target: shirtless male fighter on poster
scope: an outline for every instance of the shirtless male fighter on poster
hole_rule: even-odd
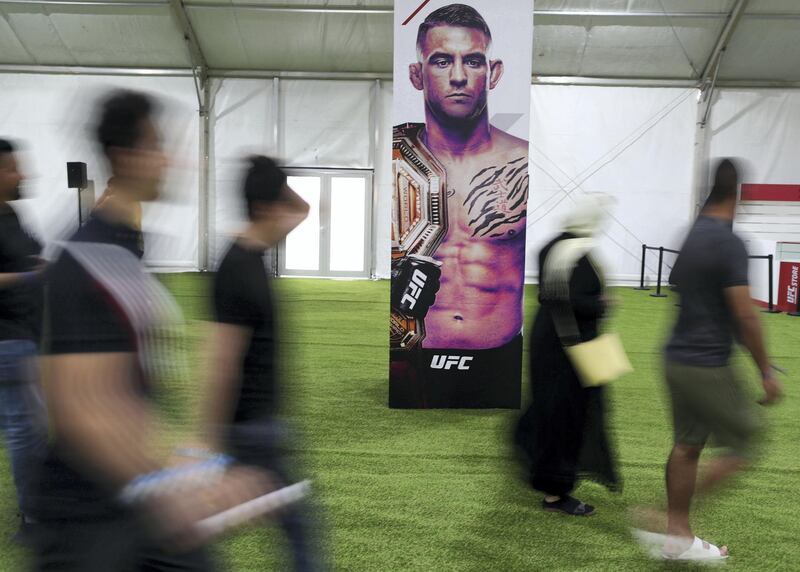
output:
[[[444,196],[438,209],[441,223],[426,248],[414,247],[402,251],[396,246],[404,225],[402,205],[395,205],[394,227],[392,300],[393,312],[393,351],[398,349],[397,316],[406,316],[418,335],[416,353],[437,349],[456,350],[457,358],[448,357],[437,363],[437,355],[398,358],[417,361],[417,368],[440,370],[468,371],[483,362],[497,376],[498,359],[521,361],[520,354],[510,346],[518,346],[522,322],[522,296],[525,259],[525,232],[528,189],[528,142],[490,125],[487,94],[499,84],[505,69],[501,59],[491,59],[492,33],[482,16],[472,7],[455,3],[432,12],[419,27],[417,38],[418,61],[409,66],[410,82],[424,94],[426,122],[394,126],[395,160],[399,157],[398,147],[411,148],[409,163],[422,164],[435,175],[429,192],[435,196],[438,181]],[[416,182],[402,181],[402,173],[396,173],[395,202],[404,190],[418,191]],[[405,192],[406,203],[419,202],[419,192]],[[463,350],[495,350],[492,356]],[[500,406],[479,398],[476,406]],[[428,406],[460,406],[454,403]]]

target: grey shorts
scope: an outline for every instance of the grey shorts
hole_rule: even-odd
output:
[[[712,445],[726,448],[732,455],[748,459],[753,457],[754,444],[761,430],[761,421],[754,401],[745,391],[741,380],[732,366],[716,367],[704,367],[690,366],[666,360],[666,380],[671,399],[675,443],[702,446],[711,438]]]

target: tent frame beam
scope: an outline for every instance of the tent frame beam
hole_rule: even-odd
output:
[[[184,68],[147,68],[72,66],[52,66],[0,64],[0,73],[16,74],[87,75],[121,76],[183,77],[192,78],[192,71]],[[557,76],[535,75],[530,82],[534,85],[592,86],[621,87],[674,87],[679,88],[700,87],[698,80],[683,78],[635,78],[576,76]],[[392,81],[392,73],[348,72],[274,71],[222,69],[210,68],[207,73],[209,78],[264,79],[295,79],[318,80],[367,81],[378,79]],[[756,80],[718,80],[716,86],[722,88],[751,88],[800,89],[800,81]]]
[[[138,2],[134,1],[124,1],[114,2],[106,0],[93,1],[91,0],[0,0],[0,6],[5,5],[30,5],[59,6],[68,7],[72,6],[79,7],[98,7],[121,8],[151,8],[158,7],[163,8],[169,6],[169,0],[146,0]]]
[[[388,15],[393,14],[393,7],[348,6],[297,6],[275,3],[269,4],[234,0],[230,2],[199,2],[195,0],[183,0],[183,5],[188,8],[197,9],[242,9],[269,12],[296,13],[361,14]],[[630,11],[614,10],[605,11],[599,10],[582,10],[534,9],[534,15],[540,17],[577,18],[645,18],[728,19],[731,13],[702,11],[661,12],[634,10]],[[120,8],[142,8],[165,7],[170,6],[171,0],[114,1],[106,0],[0,0],[0,5],[33,5],[70,6]],[[761,19],[800,19],[800,13],[765,13],[742,14],[744,18]]]
[[[728,19],[716,42],[699,78],[702,85],[707,85],[711,80],[711,76],[718,67],[723,52],[728,45],[743,15],[748,4],[749,0],[737,0],[728,17]]]
[[[169,5],[175,21],[183,33],[183,38],[187,45],[193,69],[197,70],[200,87],[204,89],[207,79],[208,65],[199,43],[191,22],[185,8],[185,2],[182,0],[169,0]]]

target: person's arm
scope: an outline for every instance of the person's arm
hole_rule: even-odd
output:
[[[307,218],[310,208],[308,204],[286,183],[281,192],[281,197],[272,206],[274,215],[267,244],[272,246],[278,243]]]
[[[218,428],[230,422],[233,416],[236,397],[241,386],[242,362],[252,335],[252,329],[242,325],[228,323],[214,322],[209,337],[208,354],[211,360],[208,369],[209,374],[204,401],[202,425],[206,444],[213,450],[221,450],[220,437],[217,432]]]
[[[243,370],[243,361],[252,338],[254,326],[253,320],[257,305],[253,300],[252,285],[247,282],[247,268],[243,268],[232,258],[225,257],[214,277],[212,298],[214,322],[212,323],[205,354],[209,360],[206,370],[208,374],[203,393],[201,439],[211,450],[222,450],[223,444],[220,438],[219,429],[233,421],[235,403],[241,387]]]
[[[146,448],[147,441],[148,413],[141,398],[132,393],[133,382],[129,377],[134,366],[132,353],[86,353],[54,355],[44,358],[44,385],[51,422],[58,441],[62,443],[95,480],[115,488],[121,488],[137,476],[157,470],[160,464],[151,457]]]
[[[37,273],[33,271],[29,272],[7,273],[0,273],[0,289],[4,289],[14,287],[23,284],[27,281],[35,277]]]
[[[719,263],[718,276],[730,312],[733,318],[739,341],[748,349],[761,374],[765,397],[761,400],[761,404],[770,404],[780,399],[782,392],[781,383],[774,377],[766,349],[759,316],[755,310],[750,293],[749,282],[749,265],[748,254],[743,242],[734,236],[721,242],[718,248],[717,259]]]
[[[606,306],[601,293],[597,291],[595,281],[599,279],[587,257],[583,257],[578,262],[570,278],[569,290],[570,298],[570,303],[576,316],[581,319],[600,319],[604,314]]]
[[[14,287],[22,285],[40,278],[46,266],[46,262],[42,260],[39,256],[32,256],[35,260],[35,264],[31,270],[22,272],[12,272],[0,273],[0,290]]]
[[[287,209],[300,218],[298,223],[305,219],[309,212],[310,206],[287,184],[285,184],[281,192],[281,201],[285,204]]]
[[[780,383],[774,376],[767,353],[760,321],[760,318],[754,308],[750,292],[749,286],[745,285],[728,287],[724,290],[728,305],[733,315],[742,345],[746,347],[761,373],[765,397],[761,403],[769,404],[778,401],[782,394],[782,388]]]

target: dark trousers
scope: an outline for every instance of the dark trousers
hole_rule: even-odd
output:
[[[227,431],[227,446],[229,454],[241,463],[261,468],[271,472],[285,485],[293,484],[294,478],[288,464],[284,445],[288,439],[288,429],[282,424],[274,420],[268,419],[232,424]],[[323,548],[322,534],[322,526],[318,517],[318,510],[308,498],[284,509],[276,516],[289,542],[293,560],[293,569],[297,572],[315,572],[328,569]]]
[[[179,571],[200,572],[210,572],[214,570],[211,559],[203,549],[183,554],[169,554],[149,539],[141,522],[131,514],[121,514],[115,518],[89,522],[63,521],[44,521],[36,525],[33,535],[34,565],[33,570],[40,572],[173,572]]]
[[[9,454],[20,511],[29,517],[30,509],[30,487],[33,480],[33,474],[46,451],[47,437],[47,422],[44,401],[40,388],[36,368],[36,348],[33,342],[26,340],[9,340],[0,342],[0,432],[4,437]]]

